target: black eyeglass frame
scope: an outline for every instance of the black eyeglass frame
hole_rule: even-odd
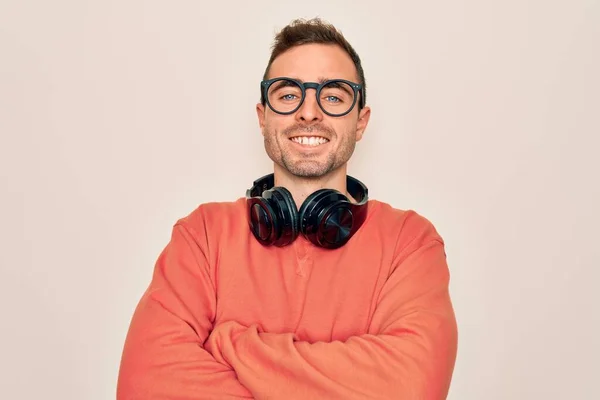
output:
[[[323,83],[311,82],[302,82],[296,79],[287,77],[277,77],[267,80],[261,81],[261,103],[268,105],[270,109],[279,114],[284,115],[292,114],[298,111],[305,101],[307,89],[315,89],[317,102],[322,111],[326,114],[333,117],[341,117],[346,115],[352,111],[356,105],[358,98],[359,104],[359,110],[365,107],[364,98],[364,91],[362,85],[345,79],[332,79],[321,82]],[[352,104],[346,112],[339,114],[331,113],[325,110],[320,101],[320,93],[323,88],[328,85],[336,82],[341,82],[348,85],[353,89],[354,95]],[[268,97],[268,90],[273,83],[283,80],[287,80],[296,83],[300,88],[302,93],[302,97],[297,107],[290,111],[286,112],[282,112],[275,109],[271,104]]]

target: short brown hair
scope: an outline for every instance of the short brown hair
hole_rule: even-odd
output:
[[[356,68],[359,80],[358,83],[362,85],[363,104],[366,104],[366,82],[364,72],[359,55],[345,38],[340,30],[336,29],[333,25],[318,18],[314,18],[309,20],[301,19],[295,19],[276,34],[274,42],[271,48],[271,55],[262,79],[267,79],[271,65],[276,58],[283,53],[293,47],[313,43],[338,45],[350,56]]]

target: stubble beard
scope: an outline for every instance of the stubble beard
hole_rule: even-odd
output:
[[[263,131],[264,139],[264,147],[270,159],[277,164],[295,176],[305,178],[320,178],[341,167],[349,160],[355,149],[356,143],[351,134],[337,135],[332,129],[323,127],[302,127],[296,125],[288,128],[281,134],[268,126],[265,126]],[[324,160],[322,155],[315,154],[305,155],[298,155],[290,149],[287,141],[290,134],[297,131],[304,132],[325,131],[328,137],[333,141],[339,138],[342,140],[337,150],[327,154]]]

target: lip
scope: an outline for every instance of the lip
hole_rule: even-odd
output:
[[[306,137],[310,138],[313,137],[318,138],[322,138],[327,140],[330,141],[330,137],[329,139],[327,136],[311,134],[296,134],[298,135],[293,135],[288,137],[290,140],[294,138],[301,137]]]

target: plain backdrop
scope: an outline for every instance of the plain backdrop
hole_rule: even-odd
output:
[[[600,299],[598,288],[600,277],[600,163],[597,158],[600,142],[600,1],[511,0],[405,1],[246,1],[0,0],[0,398],[9,399],[104,400],[114,398],[121,351],[132,312],[150,279],[155,260],[169,238],[172,224],[202,202],[238,199],[258,176],[271,171],[255,116],[259,85],[275,32],[294,18],[319,16],[337,25],[361,55],[366,73],[372,120],[348,170],[368,185],[371,196],[403,209],[414,209],[431,220],[446,240],[452,293],[460,331],[459,349],[450,400],[600,399]]]

